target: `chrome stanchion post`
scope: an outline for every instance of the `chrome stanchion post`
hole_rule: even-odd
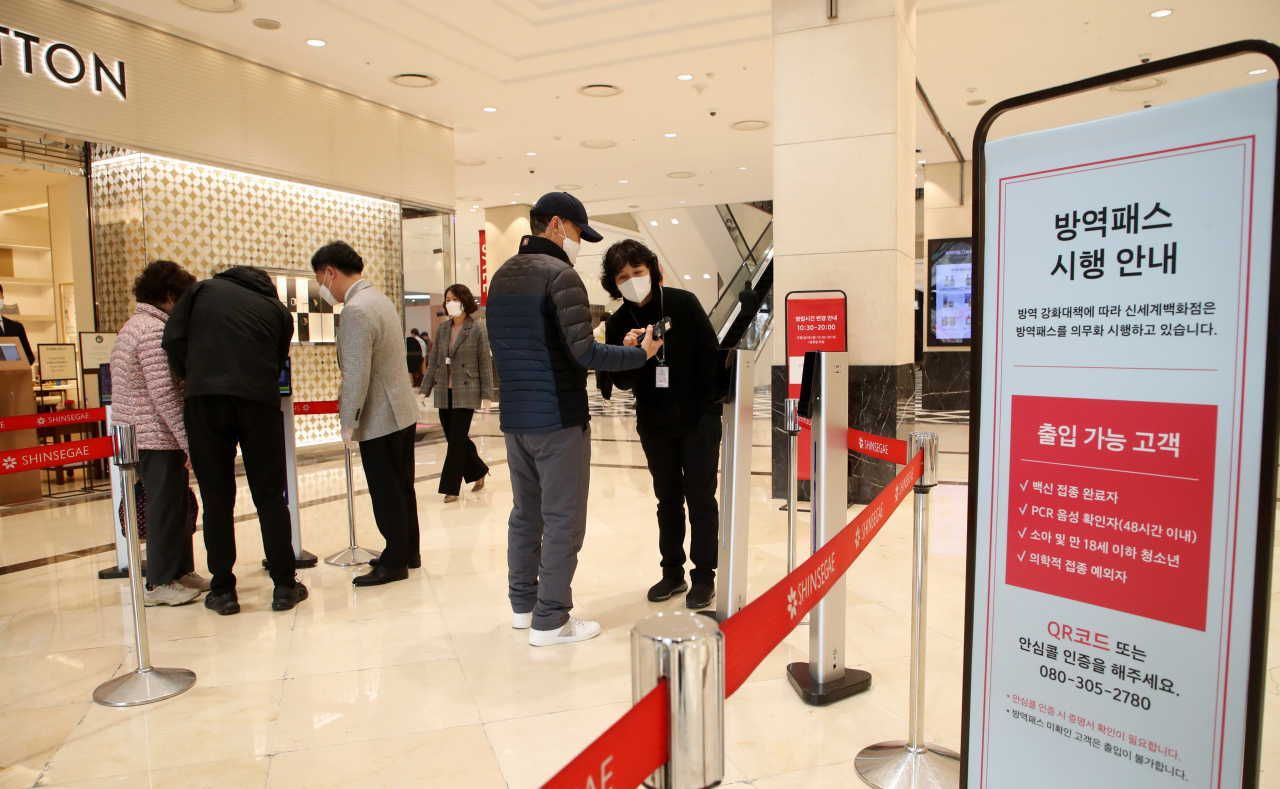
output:
[[[633,685],[633,704],[638,703],[664,678],[668,681],[669,705],[668,762],[645,781],[644,785],[656,789],[702,789],[718,785],[724,777],[723,709],[725,694],[725,644],[718,623],[709,617],[683,612],[672,612],[651,616],[637,623],[631,632]]]
[[[370,559],[377,558],[381,555],[380,551],[365,549],[357,545],[355,529],[354,506],[354,497],[352,484],[352,457],[350,448],[344,446],[345,452],[345,463],[347,504],[349,523],[349,547],[330,556],[325,559],[326,564],[342,567],[348,567],[368,564]]]
[[[112,427],[114,463],[120,470],[124,489],[125,525],[129,554],[131,600],[138,668],[134,671],[107,681],[97,687],[93,695],[94,701],[104,706],[123,707],[146,704],[173,697],[187,690],[195,684],[196,674],[190,670],[178,668],[156,668],[151,665],[145,611],[142,572],[136,571],[141,567],[136,500],[134,492],[138,455],[134,425],[118,424]]]
[[[797,529],[799,454],[799,437],[801,430],[798,399],[790,398],[785,399],[784,428],[789,437],[788,480],[787,502],[788,524],[787,569],[788,574],[794,571],[796,564],[796,550],[795,545]],[[808,626],[810,618],[806,615],[799,624]]]
[[[928,495],[937,482],[938,437],[935,433],[912,432],[908,441],[908,458],[923,451],[921,477],[914,489],[913,603],[911,629],[909,740],[884,742],[866,748],[856,757],[855,767],[864,782],[878,789],[949,789],[959,786],[960,755],[946,748],[925,742],[924,731],[925,678],[925,655],[927,624],[927,569],[930,508]]]
[[[847,526],[849,464],[848,455],[848,354],[844,352],[819,352],[812,382],[812,403],[811,443],[813,461],[811,467],[811,498],[812,549],[814,553]],[[809,629],[809,661],[790,663],[787,674],[791,685],[806,703],[816,706],[826,705],[870,689],[872,678],[868,672],[844,666],[846,601],[846,580],[843,576],[827,584],[821,600],[811,609]],[[791,590],[800,600],[807,593],[803,584]]]

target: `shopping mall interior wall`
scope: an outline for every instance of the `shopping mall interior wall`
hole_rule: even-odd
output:
[[[316,248],[333,239],[346,240],[365,260],[365,277],[398,305],[402,304],[400,206],[391,202],[140,154],[129,154],[95,162],[92,173],[99,330],[116,331],[133,312],[132,282],[149,260],[173,259],[202,280],[236,264],[288,270],[301,277],[314,276],[308,261]],[[333,344],[295,345],[291,351],[295,400],[336,399],[341,378]],[[299,446],[339,440],[336,416],[318,416],[297,422]]]

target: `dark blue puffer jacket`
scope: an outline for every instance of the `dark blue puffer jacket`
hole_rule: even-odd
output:
[[[486,318],[491,348],[499,381],[501,430],[513,433],[545,433],[588,423],[587,368],[616,372],[642,367],[648,358],[641,348],[604,345],[595,342],[587,293],[583,282],[558,245],[542,237],[526,236],[521,240],[521,253],[507,260],[493,276],[488,289]]]

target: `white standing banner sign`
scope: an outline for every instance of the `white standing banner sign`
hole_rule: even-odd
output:
[[[1242,785],[1258,547],[1260,472],[1265,443],[1263,394],[1267,365],[1277,104],[1276,82],[1268,82],[1087,123],[1003,139],[985,145],[980,364],[970,511],[970,597],[964,785],[968,787],[1238,787]]]

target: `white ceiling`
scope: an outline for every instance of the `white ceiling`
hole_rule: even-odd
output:
[[[593,212],[604,213],[771,198],[772,131],[741,132],[730,128],[735,120],[772,120],[771,0],[416,0],[238,0],[242,8],[230,13],[199,12],[175,0],[89,0],[98,6],[234,53],[455,127],[458,160],[482,159],[485,165],[457,167],[458,197],[461,208],[530,201],[561,184],[581,184],[578,194]],[[969,158],[973,131],[984,111],[1001,99],[1138,63],[1141,55],[1158,58],[1244,38],[1280,39],[1280,1],[1257,0],[918,0],[918,76],[940,117]],[[1001,121],[998,134],[1139,109],[1145,99],[1158,103],[1274,76],[1249,77],[1241,63],[1169,77],[1168,85],[1140,93],[1101,92]],[[954,158],[922,110],[917,113],[917,146],[930,163]],[[397,87],[389,78],[401,72],[425,72],[441,79],[434,88]],[[619,85],[624,93],[611,98],[587,98],[576,89],[592,82]],[[590,151],[579,144],[588,139],[614,140],[614,148]],[[282,28],[268,32],[252,25],[253,18],[275,19]],[[1163,3],[1173,3],[1174,14],[1161,20],[1148,16]],[[667,172],[692,171],[694,178],[671,179]],[[328,42],[318,49],[304,43],[313,37]]]

